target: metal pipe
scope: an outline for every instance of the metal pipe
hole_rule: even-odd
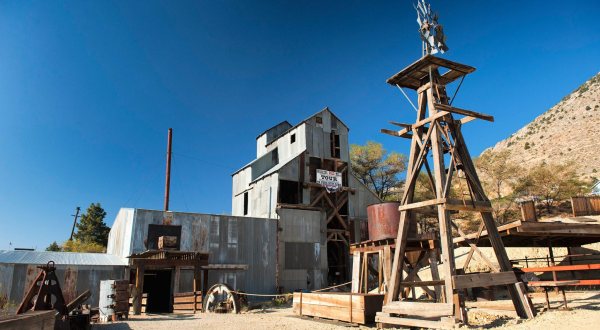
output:
[[[171,161],[172,139],[172,128],[168,128],[168,132],[167,151],[166,170],[165,195],[164,198],[164,210],[167,211],[169,210],[169,205],[170,187],[170,183]]]

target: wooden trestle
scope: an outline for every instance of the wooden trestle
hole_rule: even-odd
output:
[[[458,322],[467,323],[465,308],[459,290],[467,288],[506,284],[518,315],[524,318],[533,318],[535,313],[523,284],[514,274],[492,215],[491,205],[483,189],[461,132],[461,125],[474,119],[493,121],[492,116],[454,107],[446,92],[446,85],[472,72],[475,68],[430,55],[426,55],[389,79],[388,84],[415,90],[419,94],[416,121],[412,124],[397,124],[405,128],[398,131],[382,130],[383,133],[411,139],[411,146],[404,192],[400,201],[400,222],[383,311],[377,314],[376,323],[416,327],[441,328],[454,327]],[[436,209],[439,226],[440,268],[443,280],[426,282],[441,291],[441,295],[425,300],[409,299],[400,289],[414,281],[413,265],[405,261],[409,224],[415,222],[415,212],[432,206]],[[450,216],[452,210],[480,213],[483,220],[481,228],[485,228],[500,268],[497,272],[489,274],[458,274],[456,268],[451,228],[456,227]],[[416,179],[424,167],[436,199],[417,202],[413,201]],[[464,190],[460,198],[451,198],[452,177],[462,180],[460,185]],[[428,164],[428,154],[432,155],[433,167]],[[476,243],[471,243],[472,252],[477,250]],[[456,120],[453,115],[465,115]],[[403,278],[403,270],[409,274]],[[445,68],[444,73],[440,73],[440,68]],[[450,162],[446,168],[446,158]],[[461,237],[466,235],[459,230]]]

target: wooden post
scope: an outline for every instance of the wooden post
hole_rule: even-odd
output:
[[[452,275],[455,274],[455,268],[454,251],[451,234],[452,233],[450,215],[443,205],[441,204],[437,205],[438,214],[438,218],[440,234],[440,242],[442,253],[442,269],[443,267],[445,285],[444,286],[446,302],[451,303],[455,292],[453,288]],[[436,198],[445,198],[444,193],[444,184],[446,180],[445,175],[444,155],[441,140],[441,134],[439,126],[436,121],[433,121],[429,129],[433,130],[431,140],[433,159],[436,194]],[[427,102],[429,106],[430,116],[434,116],[437,112],[433,104],[434,100],[433,91],[430,87],[427,91]]]
[[[140,315],[141,313],[142,297],[143,293],[144,279],[144,273],[145,269],[144,265],[138,264],[136,268],[136,274],[135,293],[133,301],[133,311],[134,315]]]

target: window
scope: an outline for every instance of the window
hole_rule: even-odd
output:
[[[272,166],[270,167],[277,165],[279,163],[278,156],[278,151],[276,147],[271,153],[272,161]]]
[[[243,209],[243,215],[248,215],[248,192],[245,192],[243,198],[243,204],[244,202]]]
[[[289,204],[302,204],[302,188],[299,183],[295,181],[283,180],[279,180],[279,195],[278,195],[280,203]]]
[[[291,144],[295,143],[296,139],[296,135],[295,134],[291,134],[290,139],[291,143],[290,141]]]
[[[330,136],[331,156],[331,157],[336,158],[341,158],[340,137],[339,134],[334,134],[336,133],[332,131]]]

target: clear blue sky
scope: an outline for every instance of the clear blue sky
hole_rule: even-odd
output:
[[[167,127],[174,128],[174,147],[171,209],[181,212],[230,213],[231,173],[254,158],[256,134],[285,119],[294,124],[327,105],[350,126],[350,142],[381,141],[387,149],[408,153],[408,143],[378,133],[388,120],[411,121],[415,115],[398,90],[386,85],[384,80],[421,56],[412,1],[4,1],[0,4],[0,247],[46,247],[52,240],[67,240],[75,207],[99,202],[105,207],[109,226],[120,207],[161,209],[164,189],[164,163]],[[446,30],[450,51],[444,57],[477,67],[477,71],[466,79],[454,105],[495,115],[496,123],[472,122],[463,128],[472,153],[477,154],[517,130],[600,70],[599,1],[436,1],[432,4]]]

